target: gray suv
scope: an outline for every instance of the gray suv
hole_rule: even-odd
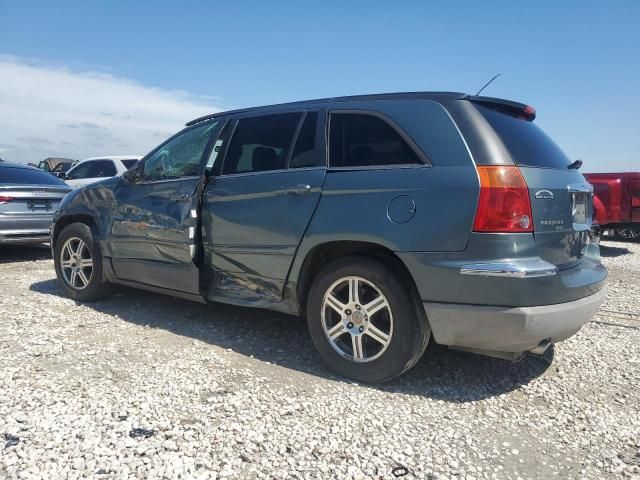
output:
[[[423,92],[332,98],[218,113],[190,121],[186,128],[149,153],[133,171],[68,194],[56,214],[51,241],[58,279],[67,296],[82,301],[96,300],[108,293],[110,284],[121,284],[202,302],[221,302],[306,316],[312,340],[323,359],[340,374],[365,382],[382,382],[403,373],[418,361],[430,341],[477,353],[517,360],[525,352],[541,353],[553,343],[566,339],[587,323],[604,299],[606,270],[600,262],[598,246],[589,243],[592,208],[592,188],[558,146],[533,123],[535,111],[529,106],[505,100],[454,93]]]

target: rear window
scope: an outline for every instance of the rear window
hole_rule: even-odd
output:
[[[44,172],[39,170],[24,168],[4,167],[0,166],[0,184],[14,184],[37,185],[52,185],[67,186],[64,182],[50,173]]]
[[[344,167],[377,166],[411,164],[421,164],[422,162],[403,138],[386,122],[377,116],[355,113],[345,113],[333,112],[330,118],[330,167]]]
[[[552,139],[548,136],[534,123],[523,119],[478,105],[476,107],[497,133],[508,150],[515,163],[520,166],[542,167],[546,168],[565,169],[572,162]]]

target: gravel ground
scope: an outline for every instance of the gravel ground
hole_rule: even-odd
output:
[[[434,479],[527,478],[640,478],[640,244],[603,242],[602,252],[610,269],[609,298],[595,319],[573,338],[557,346],[552,364],[533,355],[516,364],[436,347],[431,349],[412,371],[384,386],[363,386],[337,378],[318,360],[301,320],[271,312],[216,305],[206,306],[123,288],[112,298],[86,306],[61,297],[47,249],[0,248],[0,478],[318,478],[391,479],[403,473],[393,468],[406,467],[406,478]]]

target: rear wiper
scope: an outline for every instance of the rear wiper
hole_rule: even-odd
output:
[[[578,160],[580,159],[576,160],[566,167],[569,169],[579,169],[582,165],[583,164],[582,160]]]

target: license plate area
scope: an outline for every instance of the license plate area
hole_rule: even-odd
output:
[[[27,200],[27,208],[32,211],[48,211],[52,210],[52,202],[49,200]]]

